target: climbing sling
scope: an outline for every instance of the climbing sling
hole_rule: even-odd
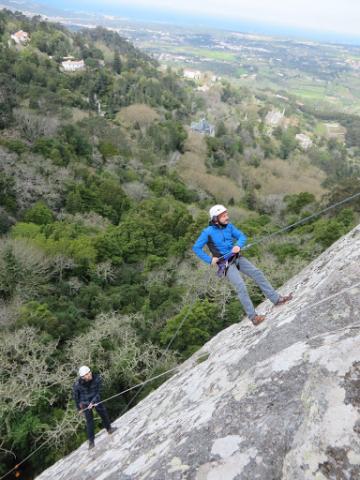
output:
[[[235,262],[235,263],[238,269],[238,265],[236,264],[236,260],[239,256],[241,254],[237,253],[234,253],[230,252],[230,253],[223,256],[217,263],[218,269],[216,273],[219,278],[222,278],[226,276],[228,268],[229,268],[231,264]]]

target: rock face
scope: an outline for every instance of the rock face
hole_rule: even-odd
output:
[[[267,321],[255,328],[246,320],[221,332],[179,368],[179,372],[115,423],[119,430],[111,437],[102,431],[96,438],[96,448],[89,453],[86,444],[41,474],[37,480],[185,480],[306,480],[360,480],[360,225],[349,234],[340,240],[282,288],[282,293],[294,292],[294,301],[281,307],[274,307],[267,301],[257,310],[267,314]]]

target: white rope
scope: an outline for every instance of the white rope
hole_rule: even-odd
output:
[[[296,222],[286,226],[272,233],[259,238],[241,248],[241,251],[247,250],[253,246],[263,242],[268,239],[278,235],[309,221],[310,220],[325,213],[358,197],[360,197],[360,192],[357,193],[346,198],[319,211],[301,219]],[[229,253],[223,255],[218,259],[220,260],[224,258],[232,252],[227,252]]]
[[[193,309],[197,299],[199,298],[199,295],[196,295],[193,301],[188,310],[179,324],[174,334],[168,343],[165,349],[166,350],[163,350],[159,360],[160,363],[166,353],[167,353],[176,337],[180,331],[186,320],[189,316]],[[121,413],[120,417],[121,416],[129,409],[129,407],[134,401],[141,392],[142,391],[144,387],[142,387],[134,396],[128,403]],[[212,274],[208,274],[206,285],[205,293],[207,293],[209,286],[211,275]],[[208,269],[205,273],[206,274],[208,273]]]
[[[150,378],[140,383],[118,393],[99,402],[95,406],[104,403],[114,398],[125,394],[126,393],[139,387],[142,387],[147,384],[159,378],[175,371],[180,367],[176,366],[160,374]],[[301,311],[314,307],[318,305],[334,298],[355,288],[360,287],[360,282],[343,289],[342,290],[308,306],[302,307]],[[26,461],[29,459],[47,443],[49,442],[50,438],[48,438],[35,450],[31,453],[24,459],[0,478],[2,480],[13,471],[15,470]],[[350,325],[342,328],[346,328],[353,329],[360,328],[360,324],[355,325]]]
[[[105,399],[93,404],[92,403],[93,407],[95,407],[112,399],[125,394],[141,386],[143,386],[174,371],[178,369],[178,366],[177,366],[159,374],[131,387],[111,396],[106,398]],[[89,407],[87,407],[83,409],[78,412],[81,413],[89,409]]]
[[[310,220],[328,211],[352,200],[360,196],[360,192],[357,193],[342,200],[324,209],[283,228],[269,235],[260,238],[256,240],[242,249],[243,250],[264,241]],[[103,403],[122,395],[139,387],[142,387],[130,401],[126,407],[126,410],[140,393],[145,385],[151,382],[176,370],[179,367],[173,367],[173,368],[123,391],[105,399],[97,403],[96,405]],[[166,354],[177,335],[181,329],[185,321],[189,316],[196,301],[199,296],[197,295],[194,301],[186,314],[183,318],[173,336],[170,340],[167,346],[161,355],[160,360],[163,358],[164,354]],[[326,301],[336,297],[360,285],[360,283],[358,283],[342,290],[311,305],[302,308],[302,311],[320,304]],[[26,461],[28,460],[48,442],[49,438],[40,445],[40,446],[19,463],[0,478],[2,480]],[[210,274],[209,276],[207,288],[210,280]]]
[[[328,301],[341,295],[354,288],[360,287],[360,282],[358,283],[353,285],[349,287],[347,287],[343,289],[338,292],[333,294],[310,305],[302,307],[300,311],[308,310],[309,309],[322,304],[323,303]]]

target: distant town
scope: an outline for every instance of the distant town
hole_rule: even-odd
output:
[[[137,23],[114,16],[82,12],[61,11],[25,0],[28,15],[40,14],[43,18],[66,25],[69,28],[76,30],[82,27],[92,28],[101,25],[117,32],[156,59],[164,66],[169,66],[183,72],[184,77],[191,81],[195,81],[199,90],[206,91],[212,83],[227,78],[249,88],[257,88],[274,91],[278,95],[293,95],[302,103],[334,108],[347,113],[360,114],[360,46],[329,44],[238,32],[178,27],[174,25]],[[82,59],[63,59],[62,69],[69,72],[84,68]],[[20,8],[16,0],[1,0],[0,6],[14,10]]]

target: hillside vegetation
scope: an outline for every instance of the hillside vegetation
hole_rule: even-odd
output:
[[[324,122],[319,113],[298,109],[295,99],[282,100],[260,91],[258,96],[225,82],[216,84],[208,95],[198,92],[192,82],[185,82],[170,69],[163,71],[156,62],[115,33],[99,28],[74,33],[36,17],[29,19],[21,14],[2,11],[0,15],[0,386],[0,476],[45,440],[50,440],[24,467],[28,479],[75,448],[86,439],[81,420],[77,417],[71,397],[71,387],[80,364],[89,364],[103,375],[105,382],[104,398],[171,367],[188,356],[219,331],[242,318],[244,313],[225,282],[209,280],[209,269],[194,258],[190,248],[201,228],[207,225],[207,211],[212,202],[227,202],[233,220],[251,239],[265,235],[360,190],[359,148],[352,134],[359,119],[346,116],[346,139],[328,138],[320,127]],[[278,287],[358,222],[360,204],[359,200],[247,251]],[[206,136],[190,131],[191,122],[205,116],[215,125],[215,136]],[[128,394],[107,404],[112,419],[124,412],[132,396]],[[86,67],[76,72],[65,72],[60,63],[67,57],[84,61]],[[269,111],[286,109],[281,123],[272,127],[267,121]],[[20,29],[29,33],[30,42],[16,46],[10,35]],[[304,150],[294,136],[300,132],[311,136],[312,146]],[[255,304],[263,298],[256,288],[249,286]],[[158,385],[153,382],[142,391],[137,401]],[[171,340],[182,323],[179,334]]]

